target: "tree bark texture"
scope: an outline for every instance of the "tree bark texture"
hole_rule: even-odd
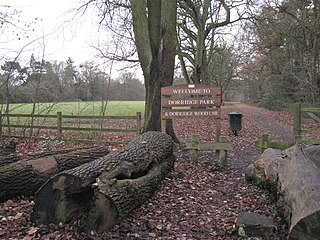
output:
[[[9,138],[4,140],[0,147],[0,154],[7,153],[12,153],[16,152],[16,145],[18,144],[18,140],[14,138]]]
[[[0,167],[11,163],[16,162],[20,160],[22,160],[23,157],[22,154],[16,153],[7,153],[3,155],[0,155]]]
[[[282,211],[284,216],[288,222],[289,226],[289,240],[296,240],[300,239],[309,240],[317,239],[320,235],[320,170],[314,162],[308,158],[308,148],[304,149],[300,145],[296,145],[291,148],[284,151],[271,149],[267,149],[255,163],[251,166],[246,175],[247,179],[253,180],[259,184],[268,187],[277,198],[277,203]]]
[[[88,162],[92,161],[109,153],[108,149],[104,147],[97,147],[80,150],[76,150],[72,151],[68,150],[63,150],[63,153],[60,152],[55,154],[43,153],[31,156],[25,156],[17,155],[21,160],[0,166],[0,201],[2,201],[20,196],[29,196],[34,194],[45,182],[48,179],[53,175],[64,170],[70,169]]]
[[[52,223],[66,223],[80,216],[84,216],[87,227],[91,229],[102,230],[107,230],[117,223],[126,216],[134,209],[140,206],[158,187],[161,181],[165,176],[173,167],[174,162],[173,147],[173,142],[170,136],[160,132],[147,132],[138,137],[118,151],[105,156],[89,163],[84,164],[74,169],[68,170],[54,176],[44,185],[40,189],[35,196],[35,205],[31,217],[31,221],[45,224]]]
[[[6,139],[0,146],[0,166],[4,165],[17,161],[21,159],[21,155],[17,153],[16,154],[16,150],[17,140],[13,138],[8,138],[10,139]]]

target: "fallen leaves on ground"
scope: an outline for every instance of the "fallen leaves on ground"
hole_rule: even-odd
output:
[[[284,239],[288,228],[277,214],[275,204],[267,193],[244,181],[244,170],[261,152],[255,148],[254,142],[259,139],[264,132],[273,132],[269,124],[257,123],[250,111],[243,115],[242,128],[237,137],[229,130],[229,112],[246,110],[236,105],[223,108],[222,115],[222,135],[225,135],[234,146],[234,150],[228,154],[229,168],[216,171],[212,170],[212,166],[217,163],[217,156],[215,152],[203,151],[199,152],[199,161],[195,164],[191,163],[189,153],[183,146],[176,146],[175,152],[176,158],[174,169],[163,181],[159,190],[141,207],[132,212],[129,217],[125,219],[108,232],[97,233],[85,229],[81,219],[69,224],[52,225],[36,227],[29,220],[33,205],[32,199],[9,200],[4,203],[0,204],[0,239],[85,239],[89,240],[110,239],[178,239],[182,240],[193,239],[238,239],[234,230],[234,226],[238,213],[248,211],[260,213],[274,220],[278,226],[275,232],[266,239]],[[211,118],[186,119],[181,118],[174,120],[175,131],[182,142],[188,141],[192,133],[199,133],[201,141],[213,141],[215,137],[215,120]],[[285,132],[292,122],[292,116],[284,112],[274,112],[254,107],[258,114],[265,116],[266,121],[273,121],[282,126]]]

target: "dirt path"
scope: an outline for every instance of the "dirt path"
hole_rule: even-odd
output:
[[[290,142],[294,140],[293,138],[293,134],[292,129],[288,129],[283,122],[278,121],[271,116],[269,112],[264,109],[252,106],[245,104],[237,104],[236,106],[239,110],[239,111],[253,119],[257,124],[266,129],[270,132],[273,137],[281,141],[283,141]]]
[[[222,133],[227,135],[234,146],[234,150],[231,156],[231,165],[234,169],[241,170],[243,173],[248,166],[261,155],[261,150],[255,147],[255,141],[260,140],[263,133],[268,133],[270,136],[270,140],[275,141],[282,141],[289,142],[293,141],[292,124],[292,117],[289,113],[270,111],[266,109],[252,106],[246,104],[236,103],[229,106],[228,105],[224,107],[224,124],[228,124],[228,113],[234,111],[242,113],[242,129],[237,136],[233,136],[230,131]],[[225,130],[229,128],[229,126],[225,126]]]

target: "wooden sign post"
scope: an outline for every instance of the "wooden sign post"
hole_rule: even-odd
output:
[[[190,150],[191,162],[197,162],[198,158],[198,150],[214,150],[219,152],[219,160],[220,166],[225,168],[227,165],[227,151],[232,150],[232,146],[224,136],[220,136],[221,130],[221,110],[220,108],[222,103],[221,88],[208,85],[184,84],[186,85],[179,85],[167,87],[163,87],[161,90],[161,98],[162,131],[165,132],[166,128],[166,120],[178,117],[200,117],[211,116],[216,123],[216,143],[210,142],[203,143],[199,141],[199,136],[194,134],[191,137],[191,141],[186,144],[188,149]]]
[[[221,114],[220,107],[222,102],[221,91],[221,87],[215,87],[210,85],[206,85],[184,84],[185,85],[180,85],[165,87],[161,88],[161,101],[162,127],[162,131],[165,132],[166,126],[166,120],[178,117],[197,117],[212,116],[213,119],[216,120],[216,139],[218,140],[220,136],[221,128]]]

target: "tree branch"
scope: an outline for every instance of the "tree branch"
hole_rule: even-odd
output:
[[[208,23],[206,27],[205,36],[207,36],[212,29],[214,29],[230,24],[231,15],[231,11],[230,7],[226,4],[224,0],[220,0],[221,3],[223,7],[226,12],[226,19],[224,21],[220,22],[216,22]]]

